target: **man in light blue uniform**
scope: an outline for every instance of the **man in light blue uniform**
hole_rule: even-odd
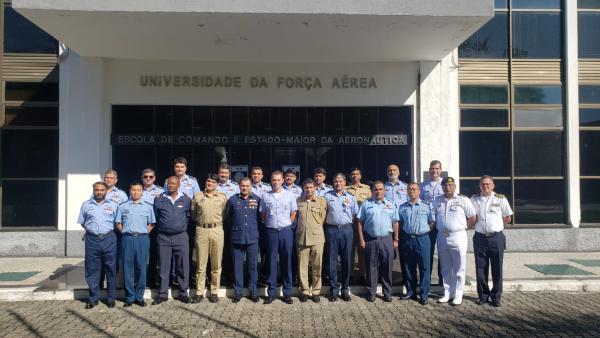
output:
[[[217,185],[217,191],[224,193],[227,197],[227,199],[231,198],[232,196],[240,193],[239,186],[236,182],[230,180],[230,166],[226,163],[220,163],[218,170],[219,181]]]
[[[434,160],[430,162],[429,171],[429,179],[421,183],[420,186],[421,191],[420,196],[421,200],[432,203],[435,198],[444,195],[442,184],[442,179],[441,175],[442,167],[440,160]],[[430,257],[431,261],[430,266],[433,267],[434,252],[435,252],[438,231],[437,227],[433,227],[429,234],[431,244],[430,253]],[[438,278],[439,284],[443,286],[443,279],[441,271],[440,260],[438,251]],[[431,275],[432,268],[430,272]]]
[[[115,186],[118,181],[118,175],[116,171],[112,169],[108,169],[104,174],[103,180],[107,185],[107,191],[105,199],[112,201],[118,204],[125,202],[128,198],[124,191]]]
[[[434,218],[431,203],[420,200],[419,196],[420,194],[419,184],[415,182],[411,182],[408,186],[408,194],[410,200],[399,207],[399,214],[401,230],[401,239],[402,253],[404,256],[405,271],[408,273],[404,279],[407,292],[401,299],[407,300],[416,298],[416,292],[418,284],[416,267],[419,266],[419,275],[421,279],[421,287],[420,302],[423,306],[428,304],[428,297],[430,285],[430,244],[429,233],[434,222]]]
[[[262,181],[264,176],[262,168],[259,166],[255,166],[251,168],[251,190],[253,194],[259,197],[262,197],[262,194],[270,191],[272,186]]]
[[[326,179],[326,171],[323,167],[318,167],[314,170],[313,174],[313,178],[315,182],[315,191],[317,195],[322,197],[328,192],[333,190],[332,186],[324,183]]]
[[[394,255],[394,251],[398,246],[399,233],[398,228],[398,210],[391,200],[384,197],[385,193],[384,187],[384,183],[380,181],[375,181],[372,186],[372,197],[362,203],[358,215],[357,233],[359,246],[364,249],[365,257],[365,263],[369,293],[367,300],[372,303],[375,299],[378,278],[382,280],[383,300],[387,302],[392,302],[392,275]]]
[[[78,222],[85,230],[85,278],[89,288],[89,298],[86,304],[86,309],[90,309],[98,304],[99,293],[102,268],[107,276],[107,291],[108,297],[107,304],[109,308],[115,307],[116,291],[116,271],[117,249],[117,241],[114,229],[114,223],[118,207],[116,203],[105,199],[108,186],[103,182],[97,182],[93,184],[93,197],[81,205]]]
[[[296,218],[297,208],[296,199],[293,194],[286,190],[282,189],[283,179],[283,173],[280,171],[274,171],[271,175],[271,181],[272,191],[264,194],[260,201],[259,211],[261,214],[261,219],[266,227],[265,234],[267,241],[268,260],[269,264],[268,275],[268,297],[264,303],[268,304],[272,303],[275,298],[275,292],[277,284],[277,268],[278,258],[281,273],[283,280],[283,301],[288,304],[292,304],[291,294],[292,288],[292,275],[291,262],[294,237],[292,228],[292,224]]]
[[[124,307],[129,307],[134,303],[142,307],[146,305],[143,298],[146,285],[146,264],[148,259],[150,240],[148,234],[152,229],[156,221],[152,205],[142,200],[143,183],[139,182],[133,182],[130,186],[130,200],[120,205],[117,212],[116,221],[115,219],[117,229],[121,232],[122,236],[121,244],[122,248],[122,260],[124,275],[126,298]]]
[[[295,183],[297,179],[297,177],[296,173],[293,169],[289,168],[291,169],[286,170],[284,180],[283,189],[290,191],[296,198],[300,197],[303,193],[302,187],[296,184]]]
[[[397,207],[408,201],[407,192],[407,184],[400,180],[399,181],[400,170],[398,165],[394,164],[390,164],[387,168],[387,173],[388,181],[385,182],[385,197],[392,201]]]
[[[196,193],[201,191],[196,178],[192,176],[186,174],[187,168],[187,160],[182,157],[178,157],[174,159],[174,173],[176,177],[180,179],[179,191],[191,199],[192,199],[195,194]],[[167,187],[167,181],[166,179],[163,187]]]
[[[142,173],[143,191],[142,200],[152,205],[154,203],[154,199],[160,195],[164,192],[163,188],[154,184],[156,179],[156,175],[154,169],[144,169]]]
[[[347,302],[351,300],[349,293],[349,286],[352,264],[353,224],[355,217],[358,212],[358,206],[355,197],[346,191],[345,192],[346,180],[345,174],[337,173],[334,177],[334,190],[330,191],[324,195],[327,204],[326,227],[326,246],[325,250],[326,254],[325,259],[329,260],[329,269],[330,291],[329,301],[333,302],[337,300],[339,289],[338,281],[337,264],[339,255],[341,260],[342,273],[341,288],[341,298]]]

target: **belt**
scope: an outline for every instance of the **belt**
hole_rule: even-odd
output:
[[[101,239],[102,239],[114,233],[112,232],[114,231],[109,231],[109,232],[101,234],[96,234],[89,232],[86,233],[86,235],[89,235],[96,238]]]
[[[222,226],[222,224],[218,223],[208,223],[204,224],[197,224],[197,227],[204,228],[216,228]]]
[[[492,231],[494,232],[481,233],[483,232],[476,232],[486,237],[487,238],[489,238],[495,236],[495,235],[500,233],[503,231],[494,231],[496,232]]]
[[[149,235],[146,233],[142,233],[130,232],[126,232],[128,233],[123,233],[123,235],[136,237],[140,236]]]
[[[450,236],[452,234],[457,232],[466,231],[466,229],[462,229],[450,231],[448,231],[445,229],[441,231],[442,234],[446,236]]]
[[[416,238],[424,236],[429,235],[429,232],[427,232],[419,234],[411,234],[403,232],[403,235],[408,236],[411,238]]]
[[[292,224],[281,227],[275,228],[277,227],[266,227],[267,230],[278,231],[278,232],[286,229],[291,228],[291,225]]]
[[[385,239],[391,236],[391,234],[388,234],[384,236],[372,236],[366,233],[365,240],[369,241],[370,240],[378,240]]]
[[[351,227],[354,225],[351,223],[347,223],[349,224],[334,225],[336,224],[327,224],[325,225],[333,227],[338,228]]]

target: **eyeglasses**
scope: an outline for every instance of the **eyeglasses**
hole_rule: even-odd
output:
[[[149,179],[154,178],[154,176],[146,175],[144,175],[143,178],[145,179]]]

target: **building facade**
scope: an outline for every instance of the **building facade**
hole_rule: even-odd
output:
[[[359,166],[367,180],[383,179],[387,163],[399,163],[403,180],[425,180],[430,160],[442,160],[444,173],[460,179],[460,190],[467,195],[477,191],[477,178],[486,173],[496,177],[497,191],[507,195],[516,215],[507,233],[509,250],[600,250],[600,198],[593,194],[600,183],[595,154],[600,147],[600,43],[595,34],[600,28],[600,1],[523,0],[487,1],[476,0],[376,2],[367,7],[356,1],[277,3],[271,2],[147,1],[143,8],[135,1],[64,1],[14,0],[3,5],[2,108],[0,190],[1,199],[0,248],[1,255],[81,255],[81,230],[76,220],[80,204],[91,195],[91,184],[109,167],[119,171],[118,187],[125,188],[147,167],[156,169],[160,181],[170,175],[173,157],[188,157],[190,174],[200,178],[226,160],[238,176],[246,174],[251,166],[260,165],[268,172],[285,167],[297,168],[301,179],[311,175],[313,167],[324,166],[331,174]]]

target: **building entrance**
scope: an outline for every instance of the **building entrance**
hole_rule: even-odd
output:
[[[226,106],[147,106],[115,105],[112,109],[112,146],[113,168],[119,172],[120,186],[125,189],[129,182],[139,178],[143,168],[154,168],[161,182],[172,173],[172,159],[182,156],[188,159],[188,173],[202,181],[208,172],[215,172],[220,162],[228,162],[233,168],[233,174],[239,177],[246,175],[252,166],[262,166],[267,180],[271,171],[288,167],[298,169],[299,181],[311,176],[315,167],[323,167],[327,170],[329,178],[336,172],[348,173],[352,167],[361,167],[365,181],[385,178],[387,163],[399,163],[404,181],[410,177],[411,160],[412,106],[390,107],[248,107]]]

